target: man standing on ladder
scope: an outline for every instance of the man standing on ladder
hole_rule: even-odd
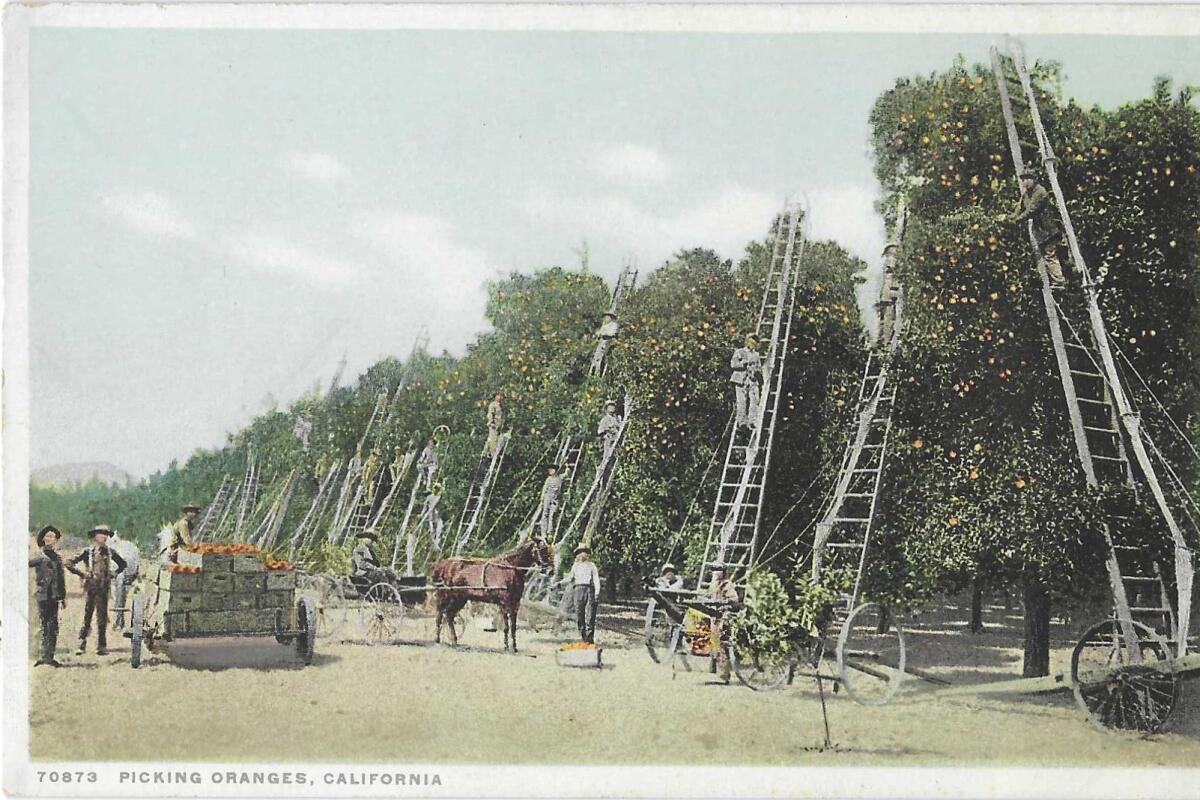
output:
[[[440,482],[434,482],[423,503],[422,517],[428,523],[431,544],[439,553],[442,549],[442,536],[444,522],[439,509],[442,491],[442,486]]]
[[[1037,182],[1035,173],[1030,170],[1024,170],[1019,177],[1022,194],[1020,209],[1008,218],[1009,223],[1017,224],[1032,219],[1034,237],[1042,260],[1049,274],[1054,289],[1063,289],[1068,285],[1057,250],[1062,241],[1063,233],[1047,189]]]
[[[432,479],[439,467],[439,459],[436,452],[436,443],[434,438],[430,437],[420,455],[417,465],[422,485],[428,487],[432,487]]]
[[[758,340],[755,334],[748,334],[745,338],[745,345],[735,350],[729,363],[732,370],[730,381],[734,384],[735,392],[736,426],[740,428],[752,429],[757,423],[759,407],[761,382],[763,378],[761,355],[757,352]]]
[[[488,433],[484,451],[485,455],[490,459],[495,457],[500,442],[500,433],[504,423],[505,416],[502,404],[504,399],[504,391],[497,391],[487,408],[486,419]]]
[[[543,541],[550,541],[550,535],[554,529],[554,519],[558,509],[559,500],[564,480],[564,475],[560,474],[558,465],[552,464],[547,468],[548,474],[543,485],[541,495],[541,504],[540,527]]]
[[[899,294],[899,284],[895,274],[896,257],[898,246],[895,242],[890,242],[885,247],[883,252],[884,264],[884,273],[878,301],[876,305],[880,320],[880,326],[876,346],[883,351],[887,350],[894,334],[896,315],[896,307]]]
[[[597,332],[597,336],[599,340],[590,365],[589,374],[594,375],[601,375],[607,354],[612,342],[617,336],[619,332],[619,325],[616,315],[610,311],[603,314],[601,324]]]
[[[616,445],[622,419],[617,412],[617,402],[611,399],[606,402],[605,413],[598,426],[597,432],[603,442],[603,460],[609,459]]]

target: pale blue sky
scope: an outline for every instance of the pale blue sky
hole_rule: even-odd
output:
[[[789,194],[801,189],[811,198],[815,233],[834,238],[875,266],[882,239],[867,141],[870,104],[899,76],[945,69],[960,51],[971,61],[986,61],[989,37],[963,36],[287,31],[34,29],[30,38],[32,466],[106,459],[141,476],[201,446],[215,446],[275,396],[284,404],[318,379],[327,381],[344,350],[352,376],[383,356],[406,354],[421,323],[429,325],[434,347],[457,352],[482,329],[482,280],[510,270],[579,263],[574,250],[586,238],[595,270],[611,278],[627,255],[652,268],[681,247],[708,246],[735,259]],[[1112,106],[1145,95],[1155,74],[1200,84],[1197,44],[1185,39],[1026,37],[1029,57],[1052,57],[1066,64],[1067,92],[1083,102]]]

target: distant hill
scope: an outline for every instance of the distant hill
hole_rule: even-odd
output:
[[[54,465],[33,470],[30,475],[31,484],[47,485],[67,488],[87,482],[93,479],[107,485],[129,486],[137,482],[134,476],[122,469],[108,462],[86,462]]]

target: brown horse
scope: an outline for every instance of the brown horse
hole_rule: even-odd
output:
[[[528,573],[534,567],[550,568],[553,564],[553,552],[550,545],[541,540],[532,540],[515,549],[491,559],[452,557],[438,562],[433,569],[432,579],[437,588],[435,597],[437,613],[435,641],[439,643],[443,621],[448,622],[452,645],[457,646],[458,641],[452,620],[470,599],[500,606],[504,624],[504,646],[508,650],[511,630],[512,652],[517,652],[516,633],[517,615]]]

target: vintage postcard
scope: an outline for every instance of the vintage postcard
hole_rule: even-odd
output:
[[[195,5],[11,4],[4,13],[3,790],[16,796],[786,797],[1200,797],[1200,127],[1200,8],[1188,6]]]

